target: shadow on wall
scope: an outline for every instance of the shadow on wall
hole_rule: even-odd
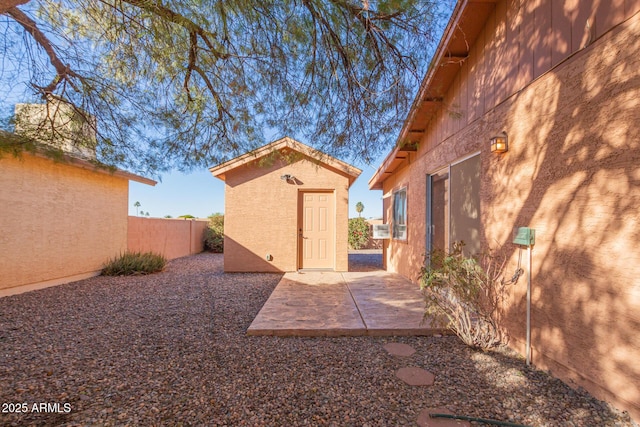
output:
[[[282,262],[282,260],[276,260],[277,255],[271,254],[271,260],[267,260],[267,254],[263,257],[250,250],[250,249],[225,235],[224,246],[224,270],[226,273],[241,272],[258,272],[283,273],[284,271],[275,266],[273,262]]]
[[[363,272],[383,270],[383,264],[382,253],[348,253],[348,272]]]
[[[546,75],[509,101],[505,127],[510,137],[510,150],[502,156],[491,156],[484,168],[490,186],[483,198],[489,208],[485,214],[485,241],[511,242],[511,228],[500,224],[536,228],[536,245],[533,250],[532,309],[532,340],[534,364],[550,369],[561,378],[574,380],[598,397],[615,401],[616,406],[629,410],[635,418],[640,418],[640,366],[637,361],[640,350],[640,251],[637,243],[640,239],[640,138],[640,54],[640,26],[638,22],[629,33],[618,28],[597,44],[580,52],[557,70]],[[521,280],[504,315],[513,337],[522,342],[525,335],[525,303],[526,281]],[[517,257],[517,247],[507,244],[513,260]],[[486,125],[496,122],[488,116]]]

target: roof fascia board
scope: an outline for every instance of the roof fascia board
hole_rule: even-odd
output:
[[[80,168],[98,173],[115,176],[129,180],[152,186],[156,185],[157,181],[123,170],[104,164],[98,161],[91,161],[70,155],[60,151],[60,155],[53,156],[46,153],[51,152],[51,149],[36,142],[34,149],[17,151],[19,157],[24,152],[32,155],[36,157],[50,160],[64,164],[69,164]],[[15,134],[0,129],[0,139],[7,140],[16,138]],[[58,152],[56,149],[54,152]]]
[[[67,164],[87,170],[108,175],[110,175],[152,186],[156,185],[157,181],[138,175],[133,173],[96,162],[92,162],[69,155],[63,154],[60,163]],[[38,157],[46,159],[51,159],[51,157],[37,151],[31,154],[33,154]]]
[[[285,148],[289,148],[298,152],[318,162],[326,165],[348,176],[351,185],[362,172],[360,169],[293,139],[289,137],[285,137],[268,144],[209,169],[213,176],[224,181],[225,173],[239,167],[265,156],[271,153]]]
[[[398,137],[394,148],[387,156],[381,165],[376,171],[368,183],[370,189],[381,188],[382,182],[381,178],[390,164],[399,152],[403,140],[405,139],[420,104],[427,90],[431,83],[449,45],[449,43],[461,19],[462,15],[470,0],[459,0],[445,29],[443,35],[434,55],[428,70],[421,84]]]

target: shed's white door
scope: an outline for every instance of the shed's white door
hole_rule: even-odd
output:
[[[299,269],[333,269],[335,254],[335,198],[332,191],[305,191],[299,193],[299,228]]]

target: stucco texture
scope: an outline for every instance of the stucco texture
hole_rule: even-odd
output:
[[[0,290],[42,282],[77,278],[98,273],[107,259],[126,250],[127,230],[128,179],[107,174],[98,173],[62,162],[58,162],[24,153],[18,159],[6,154],[0,160],[0,274]]]
[[[160,254],[169,260],[202,252],[204,248],[204,234],[208,224],[208,220],[152,218],[128,216],[128,238],[127,249],[132,252],[152,252]]]
[[[334,270],[339,271],[348,271],[348,198],[349,178],[319,162],[304,156],[293,161],[276,156],[271,165],[257,161],[246,164],[226,173],[225,200],[225,250],[224,270],[230,272],[253,271],[271,272],[296,271],[298,267],[298,194],[304,190],[330,190],[335,203],[335,259]],[[280,178],[287,173],[296,178],[288,182]],[[272,259],[268,262],[267,255],[271,255]]]
[[[391,217],[390,197],[395,188],[408,187],[408,241],[388,241],[384,250],[387,268],[415,280],[425,255],[426,175],[478,151],[481,157],[480,205],[482,246],[500,248],[510,260],[505,270],[509,277],[516,268],[519,248],[511,243],[514,227],[528,226],[537,230],[532,265],[532,362],[571,384],[576,384],[630,412],[635,419],[640,419],[640,284],[640,209],[640,31],[640,3],[619,2],[604,10],[590,1],[576,2],[576,13],[564,13],[565,20],[550,18],[563,12],[549,1],[538,1],[519,8],[517,2],[498,2],[444,97],[441,110],[431,117],[417,152],[411,153],[383,183],[386,219]],[[510,345],[524,354],[526,279],[521,279],[511,290],[502,321],[511,336]],[[489,152],[489,138],[505,129],[509,137],[509,152],[498,155]],[[587,18],[593,25],[584,29]]]

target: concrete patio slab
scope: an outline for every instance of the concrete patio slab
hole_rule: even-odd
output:
[[[285,274],[249,328],[248,335],[307,336],[325,336],[358,335],[362,327],[361,317],[344,281],[339,273],[327,272],[306,272],[304,273],[289,273]]]
[[[308,336],[357,336],[366,335],[387,336],[410,335],[431,335],[444,333],[442,329],[432,328],[429,322],[423,322],[424,304],[421,293],[416,285],[398,275],[380,270],[364,272],[315,272],[311,271],[286,273],[248,329],[247,335]]]

